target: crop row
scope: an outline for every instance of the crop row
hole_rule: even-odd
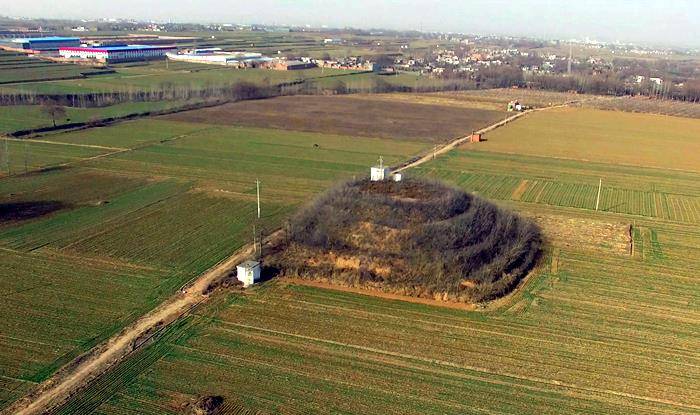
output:
[[[475,192],[489,198],[504,200],[517,200],[532,203],[536,203],[593,210],[596,206],[598,186],[593,184],[556,181],[550,179],[528,178],[514,176],[498,175],[462,171],[457,173],[452,170],[425,168],[417,171],[419,175],[450,181],[469,191]],[[681,222],[696,223],[700,222],[700,197],[664,193],[650,190],[626,189],[605,184],[602,188],[599,209],[603,211],[668,219]]]
[[[174,269],[195,275],[222,259],[246,241],[252,239],[253,230],[251,225],[255,217],[255,204],[253,200],[240,200],[210,197],[204,194],[188,193],[150,206],[128,215],[124,215],[109,225],[107,230],[98,229],[67,246],[69,250],[91,255],[121,259],[128,262]],[[270,229],[274,228],[280,221],[286,210],[279,206],[266,204],[266,223]]]
[[[166,354],[170,348],[170,342],[181,336],[191,329],[191,319],[185,319],[169,327],[162,332],[156,335],[156,341],[100,377],[79,394],[72,397],[62,406],[50,412],[52,415],[86,413],[91,413],[118,391],[136,380],[138,376]]]

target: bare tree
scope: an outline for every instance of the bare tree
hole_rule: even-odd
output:
[[[51,102],[47,102],[42,105],[41,112],[52,118],[53,126],[56,127],[57,125],[56,120],[62,118],[66,118],[66,111],[64,107],[55,103]]]

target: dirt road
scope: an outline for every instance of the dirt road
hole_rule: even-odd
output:
[[[428,153],[417,159],[401,165],[394,169],[391,173],[397,173],[420,165],[428,162],[434,159],[438,156],[444,154],[469,141],[472,135],[468,135],[454,140],[437,148],[433,151]],[[489,126],[475,132],[477,134],[484,134],[506,125],[514,121],[531,113],[565,107],[578,102],[578,101],[554,106],[539,108],[517,113]]]
[[[177,293],[153,310],[139,319],[103,344],[90,351],[62,369],[49,379],[40,384],[34,391],[4,410],[2,414],[17,414],[25,415],[42,413],[59,405],[93,379],[99,376],[139,348],[140,344],[159,329],[177,320],[209,297],[204,293],[210,286],[225,277],[231,269],[251,255],[253,248],[252,245],[244,247],[197,278],[190,284],[185,286]],[[265,242],[269,245],[278,243],[282,231],[277,231]]]
[[[179,292],[102,344],[65,366],[50,378],[38,385],[32,392],[4,410],[1,414],[16,414],[20,415],[41,414],[61,404],[93,380],[124,359],[139,348],[143,341],[151,336],[159,329],[177,320],[188,313],[197,305],[207,300],[208,295],[204,293],[210,286],[225,277],[231,269],[251,255],[253,248],[252,244],[242,248],[225,260],[216,265],[183,287]],[[457,139],[418,159],[400,166],[393,172],[398,172],[430,161],[435,156],[446,153],[469,140],[468,136]],[[533,112],[566,106],[573,103],[521,112],[478,131],[478,133],[485,133],[500,127]],[[281,239],[284,231],[278,230],[266,240],[266,246],[275,246]],[[102,157],[115,153],[108,153],[97,157]],[[131,149],[119,150],[130,151]]]

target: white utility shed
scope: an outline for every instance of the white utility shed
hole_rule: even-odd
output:
[[[237,266],[237,279],[242,282],[245,288],[252,285],[260,280],[261,270],[260,263],[256,261],[249,260],[242,263]]]
[[[389,177],[390,173],[390,169],[382,166],[373,166],[375,167],[371,167],[370,176],[371,181],[383,181],[387,179]]]

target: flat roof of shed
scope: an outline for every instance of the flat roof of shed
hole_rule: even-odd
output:
[[[51,36],[46,37],[24,38],[16,38],[11,41],[18,43],[30,42],[47,41],[51,41],[55,42],[60,41],[80,41],[80,38],[76,37],[69,37]]]
[[[248,260],[238,265],[238,267],[251,268],[259,267],[260,263],[256,261]]]
[[[85,47],[67,47],[59,48],[59,50],[82,51],[105,52],[134,51],[145,50],[172,49],[176,49],[176,46],[154,45],[121,45],[123,46]]]

